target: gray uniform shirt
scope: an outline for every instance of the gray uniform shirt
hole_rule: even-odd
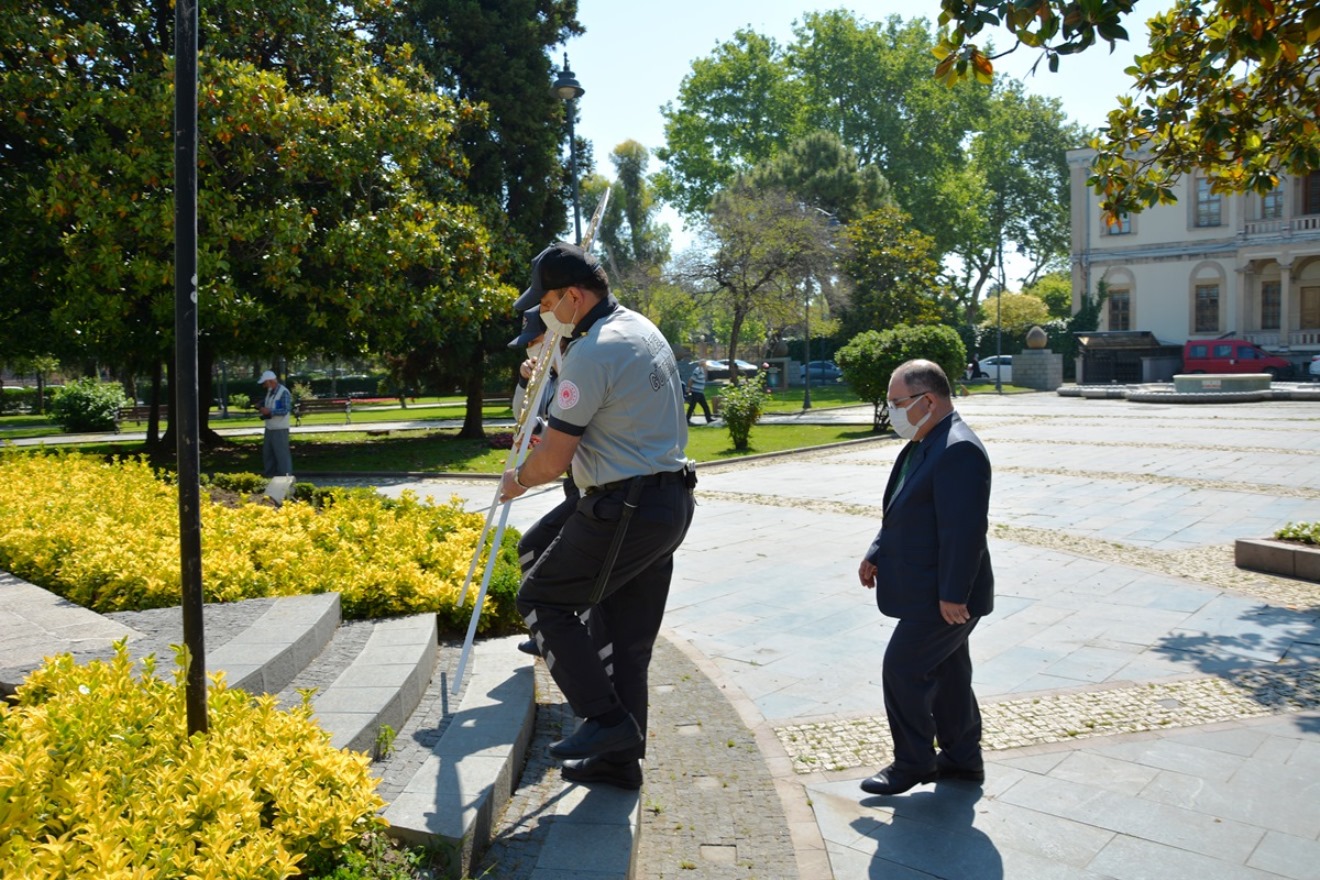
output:
[[[680,470],[686,465],[687,425],[677,363],[671,348],[659,330],[644,316],[617,305],[590,324],[585,334],[574,339],[566,352],[550,412],[550,426],[581,438],[572,462],[573,479],[584,489],[637,476]]]

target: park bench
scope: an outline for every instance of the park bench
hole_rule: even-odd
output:
[[[301,426],[301,422],[304,415],[321,412],[342,412],[345,416],[345,424],[351,424],[351,400],[311,398],[298,400],[294,405],[293,413],[296,425]]]
[[[151,409],[151,405],[133,405],[129,406],[121,406],[118,410],[116,417],[116,432],[123,423],[130,420],[136,424],[140,424],[148,419]],[[168,421],[168,407],[163,405],[159,407],[159,418],[162,423]]]

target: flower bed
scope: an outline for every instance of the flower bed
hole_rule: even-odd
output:
[[[296,501],[279,506],[216,503],[204,497],[201,505],[204,599],[208,602],[338,591],[346,618],[367,618],[435,611],[443,630],[461,632],[471,611],[457,608],[457,600],[482,528],[483,516],[464,512],[456,498],[441,506],[409,494],[394,502],[368,490],[329,489],[313,493],[319,504]],[[108,463],[88,455],[6,452],[0,455],[0,567],[97,612],[176,606],[181,597],[176,485],[138,459]],[[503,542],[481,620],[481,632],[506,632],[522,625],[513,604],[519,581],[515,535]]]

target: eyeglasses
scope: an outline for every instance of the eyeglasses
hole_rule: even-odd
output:
[[[904,402],[909,401],[929,393],[928,391],[923,391],[895,400],[893,399],[887,400],[888,407],[892,409],[897,408],[902,408],[901,406]]]

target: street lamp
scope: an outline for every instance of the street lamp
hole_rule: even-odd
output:
[[[564,66],[552,86],[554,95],[568,104],[567,111],[570,135],[570,171],[573,189],[573,204],[576,241],[582,241],[579,187],[576,158],[576,148],[574,128],[575,114],[575,100],[586,92],[575,78],[569,66],[567,53],[564,53]]]
[[[803,410],[808,410],[812,407],[811,395],[810,365],[811,361],[810,304],[812,284],[809,280],[806,287],[804,324],[805,346],[804,375],[804,387]]]

